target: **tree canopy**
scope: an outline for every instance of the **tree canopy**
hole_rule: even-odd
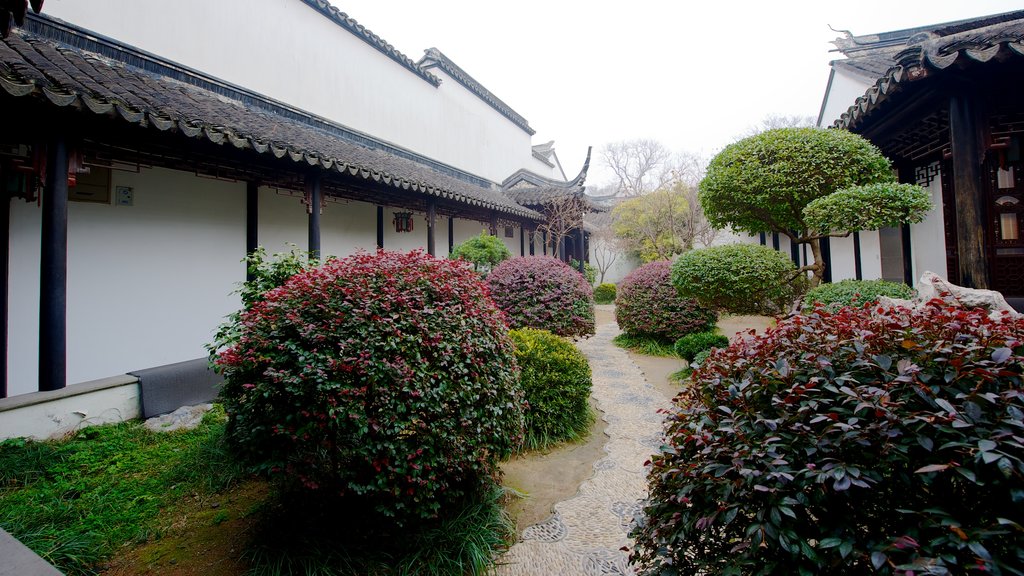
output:
[[[811,128],[782,128],[765,131],[729,145],[713,158],[700,185],[699,199],[707,218],[714,226],[748,233],[777,232],[786,235],[795,243],[810,243],[815,262],[802,270],[814,271],[813,286],[820,281],[824,269],[818,239],[829,236],[844,236],[854,231],[920,221],[931,207],[928,193],[918,186],[897,184],[890,163],[875,146],[860,136],[846,131]]]

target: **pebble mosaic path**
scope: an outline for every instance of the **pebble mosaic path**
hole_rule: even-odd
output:
[[[620,549],[632,544],[627,535],[641,501],[647,495],[645,463],[661,444],[663,416],[657,411],[672,404],[649,383],[624,351],[611,342],[620,331],[614,322],[597,327],[595,336],[576,344],[588,358],[593,374],[593,396],[607,423],[605,456],[594,463],[594,475],[582,483],[575,497],[554,504],[554,514],[545,521],[525,528],[519,541],[498,560],[497,575],[502,576],[528,576],[557,575],[574,576],[631,575],[635,573],[627,562],[628,554]]]

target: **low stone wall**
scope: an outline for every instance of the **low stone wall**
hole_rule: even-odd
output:
[[[141,408],[138,378],[130,375],[123,375],[72,385],[56,391],[37,392],[0,399],[0,440],[18,437],[38,439],[60,438],[86,426],[118,422],[141,417]]]

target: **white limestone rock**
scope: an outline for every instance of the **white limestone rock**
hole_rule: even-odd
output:
[[[200,424],[205,413],[212,409],[212,404],[203,404],[192,406],[183,406],[170,413],[150,418],[145,421],[144,426],[148,429],[155,432],[170,432],[180,430],[186,430],[195,428]]]
[[[911,300],[896,299],[885,297],[879,298],[879,304],[883,306],[900,306],[910,308],[918,308],[923,306],[928,302],[937,298],[942,300],[953,306],[968,308],[980,307],[990,311],[989,318],[998,319],[1006,316],[1014,318],[1022,316],[1009,305],[1000,292],[990,290],[965,288],[951,283],[931,271],[926,271],[922,276],[916,287],[917,295]]]

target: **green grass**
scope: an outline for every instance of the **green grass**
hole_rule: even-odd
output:
[[[180,433],[158,434],[148,431],[138,422],[86,428],[64,442],[39,442],[11,440],[0,443],[0,525],[45,559],[68,574],[95,574],[94,565],[110,557],[124,543],[141,542],[160,534],[156,518],[163,509],[171,508],[184,497],[199,493],[213,493],[229,486],[243,475],[240,467],[231,463],[222,441],[224,422],[223,412],[210,412],[198,429]]]
[[[0,525],[68,575],[93,575],[109,559],[134,545],[163,538],[162,530],[188,514],[188,502],[198,495],[229,494],[246,484],[237,481],[251,477],[231,457],[224,442],[224,414],[218,407],[197,430],[164,434],[151,433],[137,422],[87,428],[63,443],[12,440],[0,443]],[[370,512],[356,500],[331,502],[274,493],[250,512],[256,520],[252,532],[224,538],[229,545],[245,545],[244,559],[250,563],[250,576],[358,574],[387,575],[486,574],[493,569],[495,557],[514,539],[514,526],[501,504],[505,494],[502,488],[488,482],[488,487],[433,522],[399,528]],[[227,525],[228,513],[222,510],[206,522]]]
[[[637,336],[623,333],[613,338],[613,343],[620,347],[634,352],[653,356],[670,357],[678,357],[674,349],[674,343],[646,336]]]

